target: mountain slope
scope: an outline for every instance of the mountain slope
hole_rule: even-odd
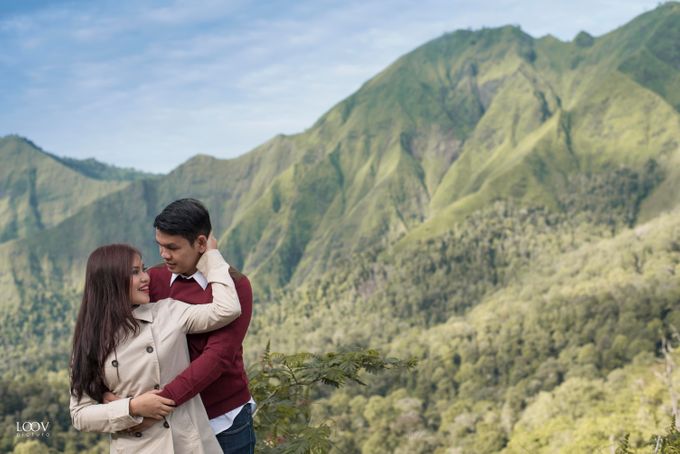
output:
[[[561,439],[567,427],[543,427],[534,416],[549,392],[563,397],[576,383],[592,381],[603,390],[602,395],[571,394],[561,408],[569,407],[571,419],[584,424],[589,409],[594,416],[621,392],[620,379],[603,385],[602,379],[637,358],[651,358],[663,338],[671,339],[680,323],[677,304],[680,299],[680,212],[675,211],[634,229],[626,229],[612,239],[606,226],[556,217],[548,212],[520,210],[502,206],[483,214],[477,213],[437,242],[412,245],[420,254],[397,254],[391,257],[362,256],[316,282],[282,296],[278,305],[267,308],[257,319],[258,338],[249,340],[256,346],[268,341],[289,351],[338,347],[349,340],[401,357],[415,356],[419,361],[418,372],[321,397],[318,420],[334,419],[339,449],[346,452],[371,452],[381,446],[387,452],[443,452],[454,447],[465,453],[499,452],[507,444],[511,452],[526,452],[526,442],[534,439],[541,453],[568,442]],[[596,446],[608,446],[610,436],[632,431],[635,439],[663,429],[670,422],[669,394],[657,392],[663,399],[645,403],[660,419],[641,417],[634,401],[615,425],[591,427],[574,435]],[[562,452],[586,453],[597,452],[575,442]],[[626,395],[639,395],[638,390],[626,390]],[[549,414],[559,424],[559,414]]]
[[[97,180],[116,181],[133,181],[152,177],[157,175],[130,168],[120,168],[100,162],[92,158],[82,160],[65,157],[60,157],[52,155],[53,157],[68,167],[84,175]]]
[[[653,160],[664,180],[638,209],[648,219],[676,204],[680,119],[671,98],[665,98],[619,70],[620,66],[647,46],[660,46],[660,35],[672,48],[676,33],[665,25],[680,17],[678,4],[670,3],[605,36],[565,44],[534,39],[512,27],[476,32],[454,32],[407,54],[321,118],[312,129],[290,139],[316,156],[325,148],[326,158],[309,158],[302,165],[306,175],[335,164],[339,178],[332,189],[323,189],[324,201],[316,206],[317,229],[303,234],[287,227],[287,219],[306,218],[302,212],[281,213],[262,204],[233,227],[235,235],[227,234],[227,250],[239,257],[251,250],[239,264],[257,271],[257,276],[280,287],[289,280],[296,286],[310,275],[328,269],[335,259],[323,251],[345,251],[345,256],[378,242],[390,243],[406,234],[402,241],[439,235],[464,216],[499,198],[510,198],[560,209],[555,200],[578,175],[606,173],[617,165],[641,170]],[[300,190],[291,189],[292,199],[279,189],[268,196],[273,200],[285,200],[280,206],[310,206],[291,202],[302,197]],[[284,265],[298,267],[294,273],[280,270]],[[289,189],[292,185],[283,181],[276,187]],[[262,250],[271,251],[270,258],[262,257]],[[329,190],[334,193],[332,203],[327,201]]]
[[[649,159],[658,160],[665,172],[665,183],[642,209],[647,219],[676,203],[672,198],[676,194],[679,151],[680,120],[673,96],[661,96],[664,90],[654,90],[622,71],[636,55],[650,47],[674,47],[680,37],[671,24],[680,21],[680,6],[672,2],[602,37],[589,40],[585,47],[576,42],[568,45],[547,37],[535,42],[532,62],[523,62],[506,75],[493,102],[469,141],[465,144],[461,158],[450,167],[432,201],[435,217],[414,232],[415,237],[436,235],[461,216],[499,197],[513,197],[554,207],[554,195],[564,189],[569,174],[596,173],[610,166],[623,165],[640,168]],[[679,67],[672,76],[664,69],[644,66],[649,76],[671,83],[680,73]]]
[[[145,183],[146,222],[150,224],[153,214],[174,198],[191,195],[204,200],[213,213],[217,230],[224,232],[221,243],[235,265],[249,271],[265,295],[290,283],[294,286],[333,267],[335,263],[376,244],[404,243],[445,233],[454,222],[498,199],[512,199],[561,210],[557,199],[581,174],[604,174],[620,165],[640,172],[652,160],[660,176],[659,187],[649,192],[635,214],[648,219],[677,203],[680,118],[671,98],[666,99],[618,68],[648,47],[666,61],[673,58],[674,29],[668,19],[679,17],[678,6],[672,2],[604,36],[563,43],[548,37],[537,41],[514,27],[449,33],[405,55],[319,119],[308,131],[292,136],[278,136],[252,152],[235,159],[223,161],[205,157],[195,158],[159,181]],[[124,213],[124,201],[108,209],[121,214],[121,225],[134,221]],[[146,236],[131,235],[128,241],[149,246],[144,252],[154,252]],[[81,219],[96,228],[99,219]],[[659,37],[668,35],[668,45],[659,44]],[[666,81],[663,70],[656,75]],[[94,237],[87,247],[97,244]]]
[[[128,182],[94,179],[85,174],[66,165],[57,158],[41,150],[28,140],[15,136],[0,137],[0,158],[4,164],[0,170],[0,243],[16,238],[28,237],[40,231],[57,225],[62,221],[107,194],[125,188]],[[73,164],[79,161],[71,160]]]

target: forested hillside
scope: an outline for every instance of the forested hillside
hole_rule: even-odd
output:
[[[632,446],[644,453],[651,434],[663,432],[671,420],[674,370],[665,372],[680,325],[680,3],[669,2],[600,38],[583,32],[567,43],[550,36],[535,39],[516,27],[450,32],[403,56],[300,134],[276,137],[247,154],[227,161],[198,155],[165,176],[148,176],[53,158],[25,140],[10,136],[0,141],[4,162],[0,203],[3,208],[0,243],[0,341],[6,353],[1,362],[4,425],[0,451],[14,450],[14,420],[31,418],[55,420],[54,438],[39,441],[57,451],[79,452],[96,443],[97,437],[77,435],[69,426],[66,398],[68,348],[87,254],[99,244],[124,240],[142,248],[147,264],[157,260],[151,224],[156,213],[175,198],[192,196],[207,203],[226,258],[250,276],[255,288],[255,314],[245,350],[252,365],[270,341],[274,352],[342,351],[353,346],[376,348],[390,356],[419,359],[417,369],[376,377],[361,385],[312,390],[314,422],[329,422],[336,452],[468,453],[607,452],[628,431]]]

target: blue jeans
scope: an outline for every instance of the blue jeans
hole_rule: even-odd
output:
[[[256,440],[253,425],[252,412],[250,404],[246,404],[236,417],[231,427],[224,431],[216,435],[217,440],[225,454],[254,454]]]

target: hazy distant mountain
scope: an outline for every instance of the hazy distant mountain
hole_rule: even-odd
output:
[[[53,156],[65,165],[91,178],[101,180],[109,180],[132,181],[152,177],[158,175],[145,172],[130,168],[122,168],[103,163],[93,158],[89,158],[82,160],[65,157]]]
[[[128,184],[119,178],[107,178],[105,169],[112,173],[116,168],[92,161],[80,161],[72,159],[64,160],[44,152],[31,142],[18,136],[8,136],[0,139],[0,158],[3,163],[0,173],[0,243],[18,237],[26,237],[44,229],[53,227],[104,195],[123,188]],[[94,179],[86,169],[96,167],[100,169],[98,178]],[[132,177],[135,171],[127,174]]]

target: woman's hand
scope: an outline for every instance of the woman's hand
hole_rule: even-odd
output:
[[[175,402],[173,400],[156,395],[162,390],[152,390],[131,399],[129,405],[129,411],[130,415],[147,417],[160,420],[174,411]]]
[[[116,395],[109,391],[108,391],[104,393],[102,403],[107,404],[115,401],[120,399],[120,397],[116,396]]]
[[[217,249],[217,247],[218,243],[211,230],[207,242],[207,250]]]

